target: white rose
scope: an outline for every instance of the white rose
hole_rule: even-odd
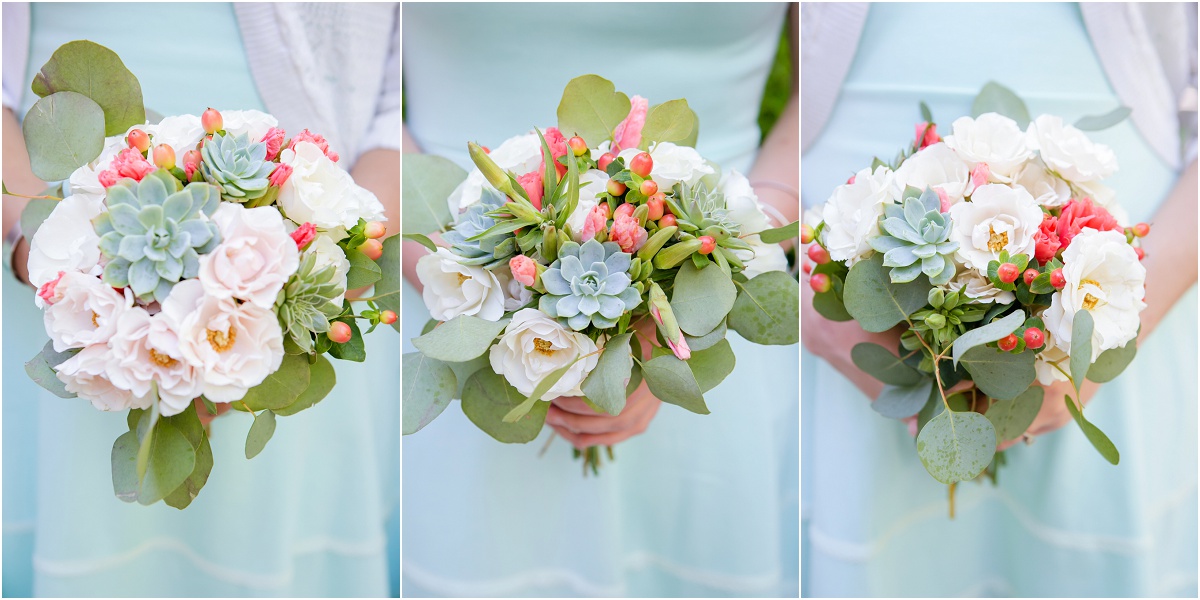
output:
[[[152,395],[137,396],[130,391],[115,386],[109,379],[108,368],[113,358],[110,349],[104,345],[94,345],[86,348],[56,367],[56,377],[65,384],[65,389],[90,402],[95,408],[105,411],[118,411],[134,408],[145,409],[151,407]]]
[[[663,191],[671,189],[676,183],[681,182],[689,186],[694,186],[706,175],[716,174],[715,170],[693,147],[681,146],[668,142],[660,142],[651,149],[652,164],[651,177]],[[621,151],[618,156],[624,160],[627,167],[633,157],[643,151],[636,148],[630,148]]]
[[[156,125],[151,142],[155,145],[169,145],[175,152],[178,164],[182,164],[182,157],[185,152],[195,149],[205,134],[200,118],[195,115],[178,115],[164,118]]]
[[[958,291],[971,300],[981,302],[994,302],[998,304],[1010,304],[1016,300],[1013,292],[1001,290],[995,287],[987,277],[983,276],[977,271],[970,269],[964,269],[958,273],[954,279],[947,283],[946,287],[947,291]]]
[[[355,184],[351,176],[323,153],[319,147],[310,142],[302,142],[280,152],[280,161],[294,170],[280,189],[278,201],[287,217],[298,223],[310,222],[320,229],[351,228],[361,219],[371,220],[383,220],[383,207],[373,193]]]
[[[742,234],[753,234],[771,228],[771,224],[747,178],[736,170],[732,170],[722,177],[718,185],[718,190],[725,196],[727,216],[738,224]]]
[[[1146,306],[1144,300],[1146,271],[1133,249],[1120,232],[1085,229],[1074,237],[1064,253],[1062,270],[1066,283],[1062,290],[1053,294],[1051,306],[1044,311],[1043,319],[1050,334],[1057,339],[1057,345],[1065,351],[1070,352],[1074,316],[1084,308],[1090,312],[1094,322],[1092,342],[1092,361],[1103,351],[1123,346],[1136,337],[1140,322],[1139,314]]]
[[[54,287],[54,297],[43,314],[45,328],[56,352],[63,352],[69,349],[107,343],[117,329],[117,323],[123,313],[129,310],[133,303],[132,295],[124,295],[103,282],[95,276],[78,272],[66,272]]]
[[[90,220],[100,214],[102,207],[101,200],[84,195],[71,195],[59,201],[49,216],[36,231],[30,243],[28,263],[29,282],[38,287],[57,278],[60,272],[80,272],[98,274],[100,258],[99,239]]]
[[[501,170],[510,170],[519,176],[534,170],[542,163],[541,143],[536,133],[531,131],[528,133],[511,137],[489,152],[488,156]],[[482,173],[476,168],[472,168],[465,180],[451,192],[447,200],[451,214],[456,216],[480,201],[483,186],[491,187]]]
[[[869,169],[863,169],[856,174],[853,183],[844,184],[836,188],[822,210],[822,216],[825,226],[822,236],[832,259],[845,262],[848,267],[871,255],[874,251],[867,241],[869,237],[879,235],[879,217],[883,214],[885,205],[894,203],[898,195],[893,172],[886,167],[880,166],[873,172]]]
[[[519,310],[506,327],[501,339],[489,349],[489,361],[494,372],[503,375],[508,382],[521,393],[528,396],[545,377],[580,357],[567,371],[543,396],[547,400],[560,396],[582,396],[580,384],[598,363],[597,346],[587,335],[569,330],[536,309]]]
[[[73,172],[64,188],[64,192],[70,196],[75,196],[81,200],[86,199],[98,203],[106,197],[105,187],[98,180],[99,173],[108,169],[115,157],[123,150],[128,147],[123,135],[106,137],[101,154],[94,160],[78,168]],[[131,128],[143,128],[147,126],[136,126]]]
[[[531,301],[533,292],[521,283],[512,277],[510,268],[505,264],[490,271],[498,281],[503,292],[505,311],[515,311]]]
[[[1071,198],[1070,188],[1066,181],[1053,175],[1039,158],[1035,158],[1024,165],[1013,178],[1013,183],[1026,189],[1034,199],[1036,204],[1047,207],[1056,207],[1065,205]]]
[[[952,204],[959,203],[966,194],[971,181],[968,167],[961,158],[944,143],[936,143],[925,148],[903,162],[895,173],[896,186],[902,191],[907,185],[917,188],[923,192],[928,188],[941,189],[947,196]]]
[[[1042,221],[1042,211],[1034,202],[1032,197],[1024,188],[995,184],[988,184],[979,187],[973,194],[971,202],[962,202],[951,207],[949,213],[953,223],[950,240],[960,243],[955,255],[962,264],[983,274],[987,274],[988,262],[998,259],[1001,251],[1007,250],[1010,255],[1025,254],[1032,257],[1035,249],[1035,236]]]
[[[1117,171],[1118,167],[1114,153],[1107,145],[1093,142],[1080,130],[1070,125],[1064,124],[1061,118],[1053,115],[1042,115],[1032,122],[1027,129],[1027,144],[1033,149],[1039,151],[1041,158],[1049,168],[1058,173],[1062,178],[1075,183],[1092,181],[1107,178]]]
[[[1044,350],[1035,355],[1035,371],[1038,382],[1044,385],[1050,385],[1060,381],[1069,381],[1067,375],[1071,373],[1068,353],[1059,347],[1054,336],[1047,332]]]
[[[272,207],[247,208],[237,203],[222,202],[211,217],[217,225],[222,237],[221,243],[211,252],[200,257],[199,278],[207,295],[220,299],[234,298],[250,302],[263,309],[271,309],[279,292],[299,266],[299,254],[294,240],[288,235],[279,212]]]
[[[462,265],[451,252],[443,247],[435,253],[425,255],[418,260],[416,268],[418,278],[424,287],[422,297],[433,318],[444,322],[463,314],[475,316],[490,321],[498,321],[504,314],[504,291],[495,275],[481,267]]]
[[[251,142],[259,142],[271,128],[278,127],[278,120],[271,115],[255,110],[230,110],[228,111],[221,111],[222,123],[227,134],[235,136],[245,134]]]
[[[609,178],[605,172],[596,169],[592,169],[580,175],[580,191],[578,204],[565,223],[576,237],[575,241],[579,242],[578,235],[582,232],[587,216],[598,204],[598,195],[606,192],[606,185]]]
[[[180,350],[179,337],[162,313],[152,316],[143,308],[135,307],[121,315],[116,332],[109,344],[112,352],[112,360],[109,364],[109,378],[118,388],[130,390],[136,397],[151,396],[155,388],[161,401],[161,415],[168,416],[178,414],[189,407],[204,390],[203,374],[187,361]]]
[[[786,254],[779,244],[762,242],[758,235],[752,235],[743,239],[752,246],[752,250],[733,250],[734,254],[744,263],[743,273],[748,277],[752,278],[760,274],[771,271],[787,271],[788,265]]]
[[[953,133],[945,137],[944,142],[947,147],[955,152],[967,165],[968,169],[972,169],[980,163],[986,163],[993,181],[1009,183],[1022,165],[1032,157],[1033,153],[1027,145],[1025,134],[1012,119],[995,113],[985,113],[974,119],[970,117],[961,117],[953,122],[952,127]]]
[[[204,395],[214,402],[228,403],[241,399],[250,388],[254,387],[279,368],[284,355],[282,331],[275,313],[248,302],[240,304],[229,298],[223,299],[205,295],[203,285],[198,280],[185,280],[175,285],[167,299],[163,302],[161,316],[167,320],[167,325],[179,335],[180,356],[203,373]]]
[[[339,282],[344,291],[346,284],[346,278],[350,267],[350,263],[341,247],[337,245],[333,237],[324,233],[317,235],[303,252],[303,259],[310,255],[315,255],[315,269],[319,270],[328,266],[333,266],[335,270],[334,281]],[[340,307],[344,299],[344,292],[331,300]]]

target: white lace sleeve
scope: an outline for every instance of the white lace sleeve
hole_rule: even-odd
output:
[[[11,109],[20,116],[20,109],[25,87],[25,72],[28,55],[30,24],[30,10],[28,2],[4,2],[3,9],[3,106]]]
[[[400,149],[402,132],[402,89],[400,69],[400,48],[399,5],[397,3],[392,36],[384,69],[384,80],[381,88],[375,113],[364,139],[360,145],[362,153],[375,148]]]

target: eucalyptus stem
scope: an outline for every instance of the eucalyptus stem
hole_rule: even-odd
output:
[[[399,294],[401,290],[398,290],[390,292],[373,296],[361,298],[351,298],[349,302],[370,302],[377,301],[380,299]]]

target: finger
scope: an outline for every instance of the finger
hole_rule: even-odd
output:
[[[645,413],[645,408],[643,404],[628,405],[619,416],[599,415],[593,413],[589,415],[582,415],[566,411],[551,404],[547,413],[546,422],[560,426],[577,433],[594,434],[606,433],[620,430],[626,428]]]
[[[580,415],[594,416],[599,414],[588,405],[582,398],[574,396],[563,396],[555,398],[551,402],[552,406],[557,407],[564,411]]]
[[[572,432],[558,426],[551,425],[555,432],[574,447],[579,450],[584,450],[589,446],[582,441],[583,434]]]

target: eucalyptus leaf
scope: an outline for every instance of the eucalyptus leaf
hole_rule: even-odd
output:
[[[744,338],[756,344],[773,345],[789,345],[799,342],[799,283],[788,274],[780,271],[770,271],[756,276],[743,283],[728,317],[728,325]]]
[[[104,141],[104,115],[101,107],[84,95],[75,92],[63,91],[39,99],[28,112],[21,126],[33,174],[45,181],[57,181],[69,178],[75,170],[98,157],[103,149]]]
[[[641,142],[639,147],[644,150],[648,149],[651,142],[669,142],[679,144],[683,144],[692,138],[698,124],[695,115],[685,99],[675,99],[649,108],[641,134]]]
[[[1027,389],[1037,376],[1034,366],[1035,354],[1031,350],[1014,354],[985,346],[977,346],[964,353],[960,362],[967,370],[977,387],[985,394],[996,399],[1006,400],[1015,398]]]
[[[334,320],[348,324],[351,330],[351,339],[344,343],[333,343],[329,346],[328,353],[335,358],[357,362],[364,362],[366,357],[365,343],[356,318],[346,316]],[[350,301],[346,298],[344,309],[349,307]],[[401,320],[397,319],[397,323]],[[327,338],[327,335],[323,334]]]
[[[1027,431],[1035,419],[1043,403],[1044,395],[1044,390],[1041,386],[1033,385],[1012,400],[995,400],[988,409],[985,416],[995,427],[997,444],[1002,443],[1019,437]]]
[[[129,128],[146,122],[146,111],[144,107],[141,87],[136,77],[129,71],[116,53],[105,47],[90,41],[80,40],[67,43],[59,47],[36,75],[31,87],[37,95],[45,97],[66,91],[79,93],[86,96],[102,110],[103,137],[124,134]]]
[[[206,483],[214,463],[212,450],[207,436],[203,436],[198,447],[195,447],[195,462],[192,472],[184,482],[163,499],[166,504],[180,510],[186,508],[195,498]]]
[[[453,191],[467,176],[467,172],[450,160],[436,156],[424,154],[407,153],[402,156],[403,179],[402,184],[402,233],[426,234],[447,230],[453,221],[446,201]]]
[[[920,377],[916,383],[904,386],[890,385],[884,385],[880,395],[871,404],[873,410],[887,418],[902,419],[918,414],[927,403],[935,383],[931,378]]]
[[[628,116],[631,105],[628,95],[616,91],[612,82],[596,75],[584,75],[571,80],[565,88],[557,111],[558,127],[566,136],[577,135],[583,138],[589,147],[594,148],[604,141],[611,140],[614,129]]]
[[[359,250],[352,249],[345,252],[350,265],[347,275],[346,289],[351,290],[368,287],[376,283],[381,277],[381,270],[379,265]]]
[[[927,304],[928,291],[931,287],[927,277],[922,274],[910,283],[895,284],[890,281],[890,269],[883,266],[883,253],[876,253],[871,259],[859,261],[851,268],[846,279],[843,294],[843,301],[848,312],[864,330],[871,332],[883,332],[903,321],[911,314]]]
[[[115,442],[111,452],[111,462],[114,493],[118,499],[130,503],[137,500],[138,490],[137,457],[140,444],[136,432],[131,430],[119,436]]]
[[[401,236],[391,236],[383,240],[383,252],[380,258],[376,263],[380,268],[381,276],[374,286],[374,297],[377,298],[376,303],[381,310],[390,310],[400,315],[401,310],[400,303],[401,269]],[[390,325],[398,334],[401,330],[402,319],[397,319]]]
[[[918,454],[927,471],[939,482],[948,484],[975,479],[991,462],[996,450],[996,433],[990,421],[982,415],[974,412],[959,412],[943,410],[922,428],[917,438]]]
[[[722,321],[710,332],[701,336],[690,336],[685,334],[684,338],[689,348],[693,353],[707,349],[717,344],[726,338],[728,329],[725,321]]]
[[[1026,318],[1024,311],[1018,309],[1012,313],[996,321],[968,331],[959,337],[953,342],[952,349],[953,364],[957,365],[963,354],[972,348],[985,344],[997,341],[1007,336],[1024,323]]]
[[[146,435],[150,440],[150,456],[145,475],[141,482],[137,499],[140,504],[149,505],[163,499],[181,485],[193,471],[195,464],[195,451],[183,433],[170,422],[161,419]]]
[[[528,398],[527,398],[503,417],[504,422],[512,423],[526,415],[549,391],[582,357],[578,357],[568,363],[554,370],[544,377],[535,385]]]
[[[595,367],[581,385],[582,393],[595,405],[606,413],[612,415],[618,415],[624,409],[627,396],[626,389],[631,377],[634,363],[629,342],[633,334],[625,333],[612,338],[606,343]]]
[[[438,247],[430,238],[425,235],[417,233],[402,234],[402,238],[406,240],[418,242],[419,243],[431,252],[436,252]]]
[[[1073,399],[1069,396],[1064,396],[1065,402],[1070,413],[1089,441],[1110,464],[1118,465],[1120,457],[1119,452],[1111,440],[1097,427],[1085,419]]]
[[[79,352],[79,350],[72,349],[59,353],[54,350],[52,341],[47,341],[41,352],[25,364],[25,371],[32,380],[40,386],[61,398],[75,398],[76,394],[67,391],[65,385],[57,376],[53,369]]]
[[[507,319],[496,321],[490,321],[470,315],[460,315],[436,327],[428,333],[412,339],[413,345],[425,355],[446,362],[463,362],[471,360],[485,353],[508,323]]]
[[[842,299],[838,297],[834,290],[829,290],[831,291],[813,294],[813,308],[824,318],[837,322],[843,322],[853,320],[853,316],[848,312]]]
[[[680,327],[686,334],[701,335],[710,332],[723,322],[733,307],[738,294],[736,287],[728,275],[716,268],[697,269],[692,262],[684,262],[675,278],[670,304]]]
[[[1017,126],[1023,130],[1027,127],[1030,121],[1030,115],[1024,102],[1010,89],[993,81],[988,81],[973,101],[971,116],[976,118],[985,113],[994,112],[1010,118],[1017,122]]]
[[[1135,357],[1137,352],[1137,338],[1131,340],[1124,346],[1103,351],[1089,367],[1086,375],[1087,379],[1097,383],[1106,383],[1118,377]]]
[[[644,362],[642,366],[642,372],[651,393],[661,401],[680,406],[690,411],[700,414],[709,414],[700,386],[687,363],[671,355],[663,355]]]
[[[261,384],[249,389],[241,401],[234,403],[235,408],[243,409],[242,404],[254,411],[286,407],[296,401],[307,388],[311,377],[311,369],[306,355],[285,355],[278,370],[267,376]]]
[[[734,370],[736,363],[736,357],[728,341],[723,339],[715,345],[705,350],[693,351],[690,358],[686,362],[692,371],[702,393],[706,393],[717,386]]]
[[[537,402],[527,414],[512,423],[504,422],[503,417],[526,399],[500,375],[495,374],[490,368],[484,368],[475,372],[468,380],[463,390],[462,407],[464,414],[478,427],[496,440],[506,443],[526,443],[536,438],[543,426],[549,402]]]
[[[1088,372],[1092,359],[1092,351],[1094,322],[1089,310],[1081,309],[1075,313],[1072,325],[1070,356],[1069,362],[1072,382],[1077,393],[1078,393]]]
[[[883,347],[873,343],[865,342],[857,344],[852,348],[851,355],[852,360],[856,367],[880,381],[890,386],[907,387],[916,385],[926,378],[919,372],[906,364],[899,358]],[[909,416],[919,410],[919,404],[916,409]]]
[[[303,410],[310,408],[325,398],[332,390],[336,384],[336,371],[328,359],[323,355],[317,355],[315,362],[311,363],[309,384],[296,400],[287,406],[271,410],[278,416],[291,416]]]
[[[779,243],[799,236],[799,221],[795,221],[791,223],[781,227],[765,230],[758,233],[760,240],[765,243]]]
[[[402,434],[409,435],[418,431],[438,417],[449,404],[458,388],[458,383],[454,373],[446,363],[428,357],[418,352],[404,354],[402,358]]]
[[[275,414],[269,410],[264,410],[256,415],[247,436],[245,444],[245,455],[247,459],[252,459],[260,453],[273,435],[276,427],[276,423]]]
[[[1076,128],[1084,131],[1098,131],[1110,128],[1119,124],[1131,115],[1132,110],[1128,107],[1124,106],[1120,106],[1109,112],[1101,115],[1085,116],[1076,121],[1074,125]]]

